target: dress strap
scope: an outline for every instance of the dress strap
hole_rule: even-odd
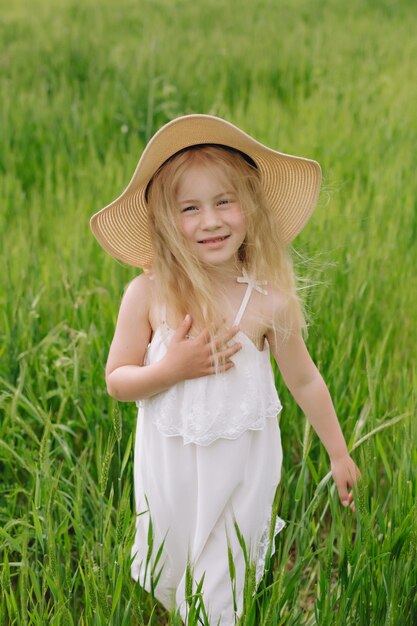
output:
[[[233,323],[233,326],[237,326],[240,322],[242,318],[248,302],[250,298],[253,288],[254,287],[250,284],[249,283],[245,293],[239,309]]]
[[[236,316],[234,321],[233,326],[235,326],[239,324],[242,318],[250,298],[253,289],[267,296],[267,291],[261,287],[263,285],[267,285],[266,281],[258,281],[250,277],[247,273],[245,269],[243,269],[243,276],[237,278],[237,282],[242,283],[247,283],[248,285],[239,309]]]

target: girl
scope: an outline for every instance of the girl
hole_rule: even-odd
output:
[[[116,258],[146,270],[129,284],[123,297],[106,368],[107,392],[120,401],[137,401],[138,411],[134,466],[137,519],[131,576],[149,591],[156,581],[155,596],[169,609],[177,607],[187,623],[187,564],[195,581],[203,580],[203,598],[209,625],[231,626],[242,611],[245,564],[244,554],[234,524],[238,526],[259,581],[263,573],[274,495],[281,476],[282,452],[278,419],[281,406],[275,387],[270,360],[271,352],[289,389],[318,434],[330,457],[332,472],[342,502],[354,509],[352,488],[361,474],[349,454],[327,387],[309,355],[302,337],[305,323],[287,247],[307,221],[315,205],[320,185],[320,167],[316,162],[270,150],[225,120],[208,115],[189,115],[175,119],[159,130],[146,147],[128,186],[119,198],[91,218],[92,231],[104,249]],[[235,563],[234,601],[229,571],[228,549]],[[286,523],[277,516],[274,533],[280,532]],[[147,542],[150,529],[153,535],[152,555]]]

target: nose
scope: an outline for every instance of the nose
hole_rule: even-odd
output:
[[[206,230],[214,230],[221,227],[221,221],[220,217],[218,213],[214,207],[210,206],[211,207],[204,207],[201,213],[201,227]]]

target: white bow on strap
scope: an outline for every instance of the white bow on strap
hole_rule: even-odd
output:
[[[253,289],[267,296],[268,293],[266,289],[262,288],[262,286],[267,284],[267,280],[256,280],[248,275],[248,274],[244,267],[242,270],[243,276],[237,278],[237,282],[242,283],[246,283],[251,287],[251,291]]]
[[[254,279],[248,275],[245,269],[243,269],[243,277],[237,277],[237,282],[242,283],[247,283],[248,287],[245,294],[242,302],[234,322],[234,325],[238,325],[242,318],[243,314],[245,310],[251,294],[254,289],[263,294],[267,295],[267,291],[260,286],[262,285],[266,285],[268,281],[259,281]]]

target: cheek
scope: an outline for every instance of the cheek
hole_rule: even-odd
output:
[[[244,243],[245,239],[246,239],[247,231],[245,227],[243,227],[240,232],[240,237],[241,243]]]
[[[178,222],[178,227],[179,229],[186,239],[191,238],[193,231],[191,220],[190,220],[185,217],[180,216]]]
[[[244,215],[240,209],[238,213],[237,211],[234,217],[234,226],[235,230],[241,234],[244,237],[246,234],[247,229],[246,224],[246,220]]]

